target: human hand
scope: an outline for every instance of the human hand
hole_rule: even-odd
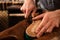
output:
[[[22,5],[21,9],[26,15],[25,14],[25,18],[28,18],[29,14],[30,16],[31,11],[35,12],[36,8],[36,7],[33,0],[25,0],[23,6]]]
[[[51,33],[54,27],[59,27],[60,21],[60,10],[56,10],[56,11],[47,12],[37,16],[38,17],[33,18],[33,20],[34,20],[38,19],[43,18],[41,22],[38,27],[37,27],[35,32],[37,33],[37,37],[39,37],[44,33],[48,32]]]

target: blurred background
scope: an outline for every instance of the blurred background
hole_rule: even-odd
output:
[[[19,5],[19,6],[25,1],[23,0],[0,0],[0,10],[6,10],[8,6],[15,5]]]
[[[20,14],[20,13],[24,13],[20,9],[24,2],[24,0],[0,0],[0,31],[3,31],[5,29],[15,25],[16,24],[20,21],[24,19],[24,17],[16,17],[16,16],[12,16],[12,17],[11,16],[7,16],[8,17],[8,19],[6,19],[5,17],[3,17],[5,15],[5,11],[7,11],[7,14]],[[1,19],[1,15],[3,15]],[[8,22],[4,21],[7,20]],[[3,12],[4,11],[4,13]],[[3,14],[4,14],[4,15]],[[5,19],[4,18],[5,18]]]

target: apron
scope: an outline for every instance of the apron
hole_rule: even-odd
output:
[[[60,9],[60,5],[58,4],[60,4],[60,0],[36,0],[36,3],[37,7],[42,9],[49,10],[53,10]]]

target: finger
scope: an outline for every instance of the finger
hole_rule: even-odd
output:
[[[37,33],[42,29],[40,28],[44,27],[44,25],[46,25],[49,20],[48,21],[48,17],[44,17],[40,24],[36,29],[36,33]]]
[[[37,9],[33,10],[32,15],[32,17],[35,17],[36,10]]]
[[[28,18],[29,14],[30,16],[31,9],[30,11],[27,7],[26,11],[25,18]]]
[[[25,8],[23,11],[22,9],[23,13],[27,13],[26,12]]]
[[[47,32],[51,33],[53,29],[55,26],[52,22],[52,25],[48,28],[46,32]]]
[[[40,31],[37,35],[37,37],[40,37],[48,28],[49,27],[50,27],[52,21],[49,21]]]
[[[44,17],[44,14],[41,14],[37,16],[32,19],[32,20],[36,20],[41,18]]]
[[[26,11],[26,10],[23,6],[19,9],[25,13]]]
[[[20,9],[20,10],[24,10],[22,9],[23,7],[23,5]]]
[[[21,10],[23,10],[25,8],[24,5],[24,3],[20,9]]]
[[[58,29],[60,22],[59,24],[59,20],[55,20],[55,24]]]

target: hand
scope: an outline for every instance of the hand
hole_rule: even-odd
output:
[[[60,10],[56,10],[56,11],[47,12],[37,16],[38,17],[33,18],[33,20],[34,20],[38,19],[43,18],[39,26],[37,27],[35,32],[37,33],[37,37],[39,37],[44,33],[48,32],[51,33],[54,27],[59,27],[60,21]]]
[[[36,7],[33,1],[34,0],[25,0],[23,6],[22,5],[21,9],[26,15],[25,14],[25,18],[28,18],[29,14],[30,16],[31,11],[34,11],[35,12]]]

